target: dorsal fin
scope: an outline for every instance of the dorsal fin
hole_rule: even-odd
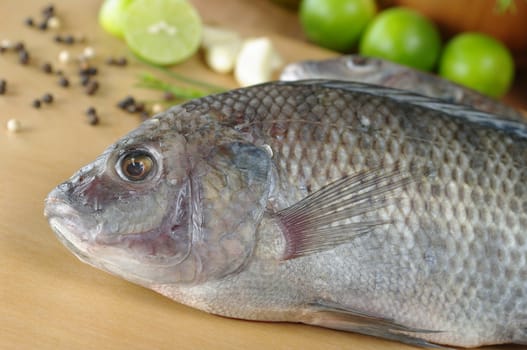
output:
[[[384,97],[403,104],[434,110],[468,122],[501,130],[505,132],[514,134],[521,137],[527,137],[527,123],[502,118],[497,115],[476,110],[468,106],[450,103],[439,99],[421,95],[404,90],[395,89],[376,85],[355,82],[326,80],[302,80],[291,82],[281,82],[281,84],[320,86],[326,88],[340,89],[352,92],[365,93],[374,96]]]

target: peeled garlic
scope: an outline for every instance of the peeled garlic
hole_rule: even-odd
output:
[[[232,71],[236,62],[236,58],[241,46],[242,41],[240,36],[236,32],[225,29],[212,27],[205,27],[203,31],[202,44],[205,54],[205,59],[208,66],[213,70],[219,73],[228,73]]]
[[[237,42],[241,43],[241,39],[240,35],[236,32],[228,29],[208,26],[203,27],[201,47],[208,48],[216,45]]]
[[[275,70],[283,63],[278,53],[274,47],[270,39],[266,37],[258,38],[248,39],[243,42],[242,47],[237,57],[234,74],[237,81],[241,86],[247,86],[262,83],[271,80],[274,69]]]

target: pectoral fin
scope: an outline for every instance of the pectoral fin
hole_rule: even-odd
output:
[[[286,243],[286,247],[283,259],[287,260],[333,248],[338,245],[348,242],[357,237],[371,232],[377,227],[392,223],[387,219],[380,219],[376,216],[370,214],[396,202],[406,185],[415,181],[420,181],[430,173],[423,168],[402,169],[397,166],[390,170],[378,168],[363,171],[356,174],[344,177],[318,190],[292,206],[276,213],[279,224],[282,228]]]
[[[346,331],[369,335],[386,339],[393,340],[416,346],[431,348],[446,349],[450,348],[431,343],[422,338],[427,334],[440,333],[442,331],[430,330],[408,327],[397,323],[393,320],[377,315],[364,312],[323,300],[318,300],[308,305],[303,323]]]

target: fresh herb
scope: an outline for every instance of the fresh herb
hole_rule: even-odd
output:
[[[218,87],[214,86],[185,77],[167,70],[167,72],[174,73],[169,75],[181,81],[194,85],[200,86],[200,88],[192,87],[186,87],[169,83],[162,80],[150,74],[146,73],[142,74],[139,78],[138,87],[153,89],[171,93],[178,99],[184,100],[198,98],[206,96],[212,93],[220,92],[225,90]]]

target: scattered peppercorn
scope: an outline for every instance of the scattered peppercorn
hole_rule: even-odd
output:
[[[85,75],[92,76],[97,74],[98,72],[97,68],[96,67],[86,66],[85,68],[81,68],[79,71],[79,75]]]
[[[127,107],[131,105],[135,105],[135,99],[131,96],[127,96],[122,100],[118,102],[118,107],[122,109],[127,109]]]
[[[52,94],[48,93],[47,93],[42,96],[42,102],[49,104],[53,102],[54,99]]]
[[[58,35],[55,35],[54,37],[54,41],[58,43],[61,43],[63,40],[62,36]]]
[[[5,79],[1,79],[0,82],[0,95],[1,95],[5,94],[7,87],[7,83]]]
[[[32,27],[34,26],[34,22],[33,18],[29,17],[27,18],[26,18],[24,23],[28,26]]]
[[[141,112],[145,111],[145,104],[143,103],[136,103],[135,106],[135,111],[137,112]]]
[[[81,85],[83,86],[87,86],[90,81],[90,76],[86,75],[82,75],[81,78]]]
[[[45,20],[41,22],[38,26],[39,29],[43,31],[47,30],[48,26],[47,20]]]
[[[118,58],[116,62],[117,65],[120,66],[126,66],[128,62],[126,58],[126,57],[123,56],[123,57]]]
[[[87,83],[86,88],[85,90],[86,94],[91,95],[95,94],[99,87],[99,83],[98,82],[94,80]]]
[[[48,62],[47,62],[42,65],[42,70],[47,74],[51,74],[53,71],[52,65]]]
[[[64,87],[68,87],[70,85],[69,81],[66,77],[62,76],[61,76],[58,81],[60,86]]]
[[[99,122],[99,117],[96,115],[92,115],[88,116],[88,123],[91,125],[97,125]]]
[[[37,99],[35,99],[34,101],[33,99],[32,105],[34,108],[39,109],[41,106],[41,101]]]
[[[96,114],[96,109],[94,107],[90,106],[91,107],[87,108],[85,113],[87,114],[85,115],[96,115],[97,113]]]
[[[25,50],[21,50],[23,51],[19,51],[19,62],[24,65],[28,64],[29,62],[29,53]]]
[[[50,4],[51,5],[49,5],[42,9],[42,15],[47,18],[48,18],[54,15],[55,14],[55,10],[54,6]]]
[[[85,113],[88,118],[88,123],[91,125],[95,125],[99,123],[99,118],[97,114],[96,109],[93,107],[89,107],[85,112]]]
[[[121,66],[126,66],[128,63],[127,58],[123,56],[118,58],[117,59],[113,57],[110,57],[106,59],[106,64],[110,65]]]
[[[166,101],[171,101],[175,99],[175,95],[171,92],[169,91],[165,91],[163,95],[163,99]]]
[[[25,51],[25,46],[23,42],[17,42],[13,47],[14,50],[18,52],[23,51]]]
[[[67,35],[67,36],[63,38],[63,42],[68,45],[71,45],[75,43],[75,40],[73,36],[71,35]]]

